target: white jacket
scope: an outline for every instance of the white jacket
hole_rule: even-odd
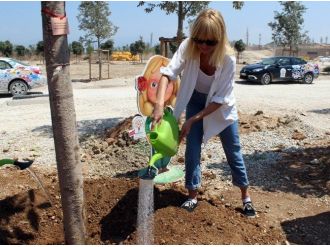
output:
[[[231,124],[238,119],[237,110],[235,104],[236,102],[233,91],[236,65],[236,61],[235,57],[226,55],[224,59],[223,65],[217,67],[215,73],[215,78],[212,84],[207,98],[205,107],[212,102],[223,104],[220,108],[203,118],[203,125],[204,135],[203,139],[204,145],[212,137],[218,134]],[[180,88],[174,110],[174,116],[178,119],[183,111],[184,111],[194,91],[200,66],[200,60],[185,60],[183,55],[188,44],[188,38],[181,43],[167,67],[162,67],[160,70],[161,73],[168,76],[172,79],[175,80],[179,74],[183,71]]]

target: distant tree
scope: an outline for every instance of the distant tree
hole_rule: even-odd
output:
[[[44,51],[44,41],[39,41],[36,46],[36,54],[39,55],[41,54],[43,57]]]
[[[174,54],[176,51],[179,45],[178,43],[170,42],[169,45],[170,51]]]
[[[82,55],[83,51],[83,46],[81,42],[77,41],[73,41],[71,44],[71,47],[73,54],[78,55]]]
[[[45,63],[44,50],[44,41],[39,41],[36,45],[36,50],[35,50],[37,57],[38,55],[41,60],[42,59],[43,64]],[[41,58],[40,57],[41,55]]]
[[[15,51],[18,57],[22,57],[25,56],[26,52],[26,48],[22,45],[18,45],[15,47]]]
[[[105,42],[101,44],[101,49],[108,50],[109,50],[110,55],[113,51],[114,49],[114,44],[113,40],[110,39]]]
[[[142,64],[142,55],[146,47],[146,45],[142,38],[141,36],[139,40],[135,42],[130,45],[130,52],[134,55],[140,54],[141,62]]]
[[[86,49],[87,54],[90,55],[91,55],[94,49],[91,43],[88,43]]]
[[[281,1],[280,3],[283,7],[283,12],[274,11],[275,15],[274,20],[276,21],[268,23],[272,30],[272,38],[275,43],[284,47],[289,47],[290,55],[293,55],[293,50],[298,48],[298,43],[303,43],[307,36],[307,32],[303,32],[302,28],[304,21],[303,14],[306,10],[306,8],[301,2],[289,1]]]
[[[233,4],[233,8],[239,10],[244,6],[244,2],[242,1],[233,1],[232,4]]]
[[[27,49],[27,53],[30,57],[31,56],[36,54],[36,46],[34,45],[29,45]]]
[[[207,8],[210,2],[208,1],[161,1],[154,3],[148,3],[146,8],[144,9],[146,13],[151,13],[155,8],[159,8],[164,11],[165,11],[167,15],[174,13],[177,13],[178,18],[177,38],[179,42],[183,39],[184,35],[183,30],[183,23],[186,18],[193,17],[197,15],[200,11]],[[245,2],[239,1],[233,1],[233,8],[238,9],[242,8]],[[144,6],[146,3],[145,1],[139,1],[138,7]]]
[[[83,53],[84,48],[83,47],[82,43],[78,41],[73,41],[70,46],[70,51],[74,54],[76,58],[76,62],[78,62],[77,59],[78,61],[78,56],[82,55]]]
[[[102,41],[107,38],[111,38],[117,31],[118,27],[114,26],[110,20],[108,19],[111,14],[109,7],[109,2],[103,1],[82,1],[79,6],[79,13],[77,17],[80,24],[78,28],[86,32],[85,36],[82,39],[86,42],[93,42],[96,37],[97,48],[100,50],[101,44]],[[98,52],[99,70],[99,79],[101,79],[102,66],[101,61],[101,55],[100,51]]]
[[[13,46],[10,41],[8,41],[8,40],[4,42],[0,41],[0,51],[4,56],[8,57],[12,55],[13,50]]]
[[[130,50],[130,46],[128,44],[123,46],[122,47],[122,51],[129,51]]]
[[[160,55],[161,53],[160,48],[160,44],[158,44],[154,46],[154,50],[155,54],[156,54]]]
[[[208,6],[210,2],[208,1],[160,1],[162,2],[151,3],[147,3],[147,7],[144,9],[146,13],[149,13],[153,11],[156,7],[161,9],[165,11],[167,15],[174,13],[176,13],[178,17],[178,23],[177,34],[176,34],[179,42],[183,39],[184,35],[183,30],[183,23],[186,18],[187,17],[191,17],[195,16],[202,10],[208,7]],[[137,6],[138,7],[144,6],[146,2],[141,0]]]
[[[241,39],[237,41],[236,41],[234,45],[234,47],[237,52],[237,63],[239,63],[239,59],[240,55],[246,48],[246,46],[242,39]]]

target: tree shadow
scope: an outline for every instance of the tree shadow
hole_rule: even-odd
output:
[[[18,244],[27,243],[31,240],[35,240],[35,235],[17,226],[15,220],[15,216],[24,214],[26,215],[26,219],[34,231],[38,231],[40,223],[40,218],[35,208],[44,208],[51,207],[49,203],[47,207],[43,202],[42,205],[35,205],[35,192],[31,188],[27,193],[23,193],[8,197],[0,201],[0,244]]]
[[[324,108],[326,109],[313,110],[307,111],[310,112],[311,112],[319,114],[330,114],[330,108]]]
[[[137,212],[138,192],[138,188],[135,188],[128,191],[118,202],[112,209],[110,213],[101,219],[100,223],[101,227],[101,233],[100,237],[103,242],[120,243],[125,240],[128,236],[134,232],[136,228]]]
[[[327,212],[322,213],[312,216],[304,217],[282,222],[281,225],[286,235],[287,240],[292,244],[305,245],[330,245],[330,211]]]
[[[138,198],[139,188],[135,188],[128,191],[118,202],[112,209],[110,213],[101,219],[100,223],[101,227],[101,240],[106,243],[114,243],[119,244],[123,241],[127,239],[132,233],[136,231],[137,226],[138,204]],[[154,190],[154,210],[156,210],[170,206],[179,207],[182,203],[185,198],[185,195],[179,192],[170,189],[161,191],[157,187]]]
[[[105,130],[109,128],[113,127],[117,124],[123,119],[120,118],[107,118],[109,119],[105,119],[87,120],[77,121],[77,132],[78,130],[80,140],[83,140],[87,138],[91,135],[93,135],[97,137],[99,137],[103,135]],[[33,129],[32,132],[36,133],[41,136],[50,137],[48,138],[53,138],[53,133],[52,126],[50,125],[44,125]]]

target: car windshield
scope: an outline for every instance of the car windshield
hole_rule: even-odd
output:
[[[261,61],[260,64],[265,65],[271,65],[275,64],[275,63],[277,59],[273,57],[274,58],[266,58]]]
[[[29,64],[22,62],[18,60],[14,59],[10,58],[12,59],[8,59],[7,62],[13,67],[15,67],[16,64],[19,64],[25,66],[31,66]]]

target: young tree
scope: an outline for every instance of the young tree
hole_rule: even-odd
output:
[[[18,57],[23,57],[26,53],[26,48],[22,45],[18,45],[15,47],[15,51]]]
[[[0,40],[0,51],[4,56],[8,57],[12,55],[13,50],[13,46],[10,41],[6,40],[8,41],[2,42]]]
[[[142,38],[141,36],[139,40],[135,42],[130,45],[130,51],[133,55],[140,54],[141,64],[142,62],[142,55],[146,47],[146,45]]]
[[[156,54],[160,55],[161,53],[160,48],[160,44],[158,44],[154,46],[154,50],[155,54]]]
[[[40,60],[42,59],[43,64],[45,63],[44,50],[44,41],[39,41],[36,46],[36,51],[35,51],[37,56],[38,56]]]
[[[109,50],[110,55],[113,51],[114,49],[114,44],[113,40],[110,39],[105,42],[101,44],[101,48],[105,50]]]
[[[122,46],[121,50],[122,48],[122,51],[129,51],[130,50],[130,46],[128,44],[123,46]]]
[[[245,50],[246,46],[241,38],[240,40],[236,41],[234,45],[234,47],[237,52],[237,63],[239,63],[239,59],[241,52],[243,52]]]
[[[208,7],[209,3],[209,1],[160,1],[162,2],[154,3],[148,3],[146,8],[144,9],[146,13],[150,13],[151,12],[157,7],[165,11],[167,15],[174,13],[176,13],[178,17],[177,39],[179,43],[180,43],[184,36],[183,29],[183,23],[186,18],[187,17],[191,17],[195,16],[202,10]],[[146,2],[144,1],[140,1],[137,7],[139,7],[144,6]]]
[[[109,7],[109,2],[101,1],[82,1],[79,7],[79,14],[77,18],[79,22],[79,28],[87,33],[83,39],[83,40],[87,42],[92,42],[96,40],[98,51],[99,73],[99,79],[101,79],[102,70],[101,55],[100,49],[101,43],[104,39],[110,38],[118,31],[118,27],[114,26],[108,18],[111,14]]]
[[[83,54],[83,50],[84,50],[82,43],[77,41],[73,41],[71,44],[71,48],[72,52],[76,57],[76,63],[77,61],[77,57]]]
[[[274,22],[268,23],[272,30],[272,38],[275,44],[284,46],[285,47],[289,46],[290,55],[293,55],[293,50],[298,48],[298,44],[303,42],[307,35],[307,32],[302,33],[302,26],[304,22],[303,15],[306,11],[306,7],[300,2],[290,1],[284,1],[279,3],[283,6],[283,11],[280,13],[276,11],[275,12]]]
[[[43,57],[44,53],[44,41],[39,41],[36,46],[36,54],[39,55],[41,54]]]
[[[76,120],[72,87],[70,79],[70,63],[68,47],[67,35],[53,35],[51,27],[51,17],[48,13],[52,13],[58,16],[65,16],[65,1],[41,1],[42,15],[43,37],[45,47],[46,66],[52,123],[60,190],[63,214],[63,221],[66,244],[85,244],[84,206],[83,193],[83,186],[82,167],[81,167],[78,137],[76,126]],[[42,10],[47,9],[47,12]]]

